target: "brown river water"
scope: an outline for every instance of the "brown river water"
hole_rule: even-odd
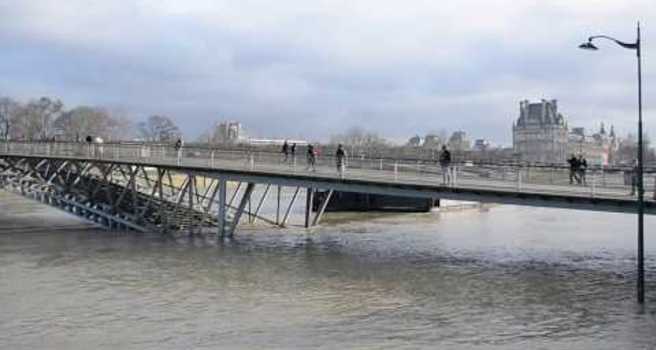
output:
[[[474,210],[352,218],[347,222],[333,219],[310,231],[299,228],[283,230],[262,226],[241,229],[232,240],[219,241],[211,235],[164,235],[104,231],[58,210],[0,191],[0,349],[453,349],[656,349],[656,218],[648,217],[646,224],[647,304],[640,308],[635,302],[635,274],[636,216],[630,215],[507,206],[497,206],[485,211]]]

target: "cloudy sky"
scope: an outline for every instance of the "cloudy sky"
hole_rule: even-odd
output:
[[[81,104],[107,106],[123,110],[136,120],[155,113],[170,115],[190,138],[196,136],[220,119],[240,120],[253,136],[302,137],[319,140],[357,125],[396,140],[432,131],[464,129],[474,138],[488,138],[508,145],[511,141],[511,126],[520,100],[559,99],[559,108],[572,126],[597,127],[602,120],[624,133],[636,130],[636,55],[609,42],[598,42],[601,50],[590,53],[576,48],[588,35],[602,33],[633,42],[637,20],[643,24],[645,124],[651,136],[656,136],[656,114],[652,82],[656,82],[656,27],[656,8],[652,0],[551,0],[547,1],[465,0],[454,1],[320,0],[141,0],[0,0],[0,94],[24,100],[44,95],[59,97],[70,107]]]

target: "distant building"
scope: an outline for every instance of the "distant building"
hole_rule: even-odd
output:
[[[423,140],[422,139],[419,135],[415,135],[408,140],[407,145],[413,147],[417,147],[421,146]]]
[[[488,150],[491,146],[491,142],[489,140],[483,139],[476,139],[473,146],[474,150],[479,151],[484,151]]]
[[[591,135],[585,135],[585,128],[572,128],[572,132],[568,135],[568,155],[583,155],[590,164],[605,165],[611,164],[615,162],[615,157],[618,147],[618,140],[613,129],[612,125],[609,133],[606,132],[604,124],[602,123],[598,132]]]
[[[471,149],[471,143],[464,131],[455,131],[449,139],[448,143],[448,147],[453,150],[462,151],[466,151]]]
[[[542,100],[538,103],[531,103],[526,100],[520,102],[520,116],[513,125],[513,151],[522,160],[531,162],[554,163],[564,163],[571,154],[582,155],[587,158],[589,163],[605,165],[613,162],[613,155],[617,148],[617,140],[613,129],[607,134],[603,124],[598,133],[586,136],[584,128],[573,128],[569,131],[565,117],[557,111],[557,100]]]
[[[568,133],[567,125],[563,116],[558,112],[556,100],[547,101],[543,99],[538,103],[529,103],[528,100],[520,101],[520,115],[516,123],[513,124],[513,144],[514,152],[519,155],[521,160],[532,162],[557,163],[561,163],[565,162],[567,153]]]
[[[441,147],[442,143],[442,141],[438,135],[432,134],[427,134],[424,139],[423,146],[424,148],[437,149]]]
[[[234,143],[242,141],[244,137],[241,124],[236,121],[227,121],[218,123],[215,130],[213,141],[219,143]]]

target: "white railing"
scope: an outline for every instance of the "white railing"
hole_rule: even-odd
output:
[[[347,159],[345,173],[339,174],[334,155],[321,155],[316,157],[314,169],[309,166],[305,154],[289,155],[286,160],[283,154],[258,150],[230,150],[213,148],[187,147],[177,150],[172,145],[128,143],[95,144],[58,142],[0,142],[0,155],[38,156],[105,160],[132,163],[233,170],[256,172],[352,179],[413,184],[437,184],[449,187],[488,189],[502,189],[507,191],[558,194],[596,197],[631,198],[633,174],[630,169],[597,167],[589,169],[583,173],[577,173],[570,179],[571,172],[566,166],[533,166],[525,164],[492,164],[464,162],[454,163],[444,169],[431,160],[412,160],[381,158],[351,157]],[[651,200],[656,195],[653,172],[646,172],[645,177],[645,198]]]

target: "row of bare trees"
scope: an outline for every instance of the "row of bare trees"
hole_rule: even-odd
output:
[[[111,111],[103,107],[89,106],[78,106],[67,110],[61,100],[47,97],[43,97],[23,103],[8,97],[0,97],[0,140],[26,140],[30,141],[41,140],[78,141],[84,140],[88,136],[99,137],[108,141],[116,141],[138,139],[154,142],[168,142],[173,141],[182,136],[180,129],[171,119],[165,116],[154,115],[137,124],[136,133],[131,120],[122,113]]]

